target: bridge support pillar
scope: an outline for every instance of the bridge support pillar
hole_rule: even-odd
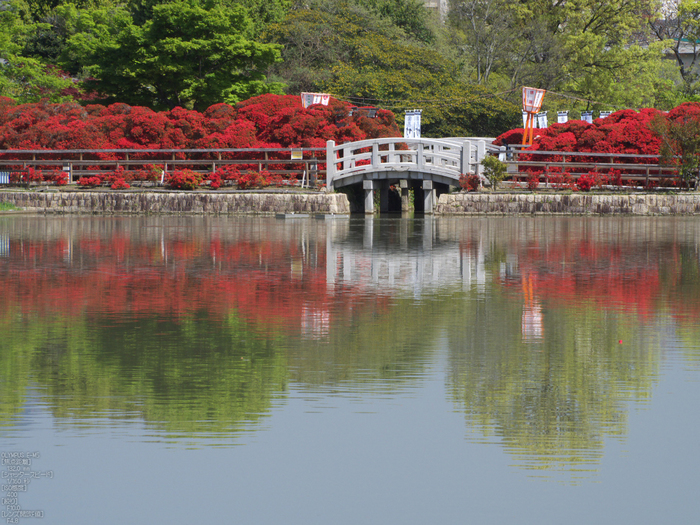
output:
[[[364,202],[364,206],[365,214],[375,214],[374,203],[374,198],[375,182],[372,180],[363,180],[363,187],[365,195]]]
[[[405,179],[401,179],[399,182],[401,193],[401,212],[411,211],[410,194],[409,184],[408,183],[409,181]]]
[[[434,209],[435,197],[435,191],[433,187],[433,180],[423,180],[422,186],[423,190],[424,202],[424,214],[432,214]]]
[[[389,210],[389,182],[385,180],[380,183],[380,213],[387,213]]]

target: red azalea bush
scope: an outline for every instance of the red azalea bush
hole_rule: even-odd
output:
[[[129,189],[130,185],[123,179],[117,179],[111,184],[111,189]]]
[[[52,183],[58,186],[62,186],[67,185],[68,181],[68,174],[60,170],[53,170],[48,173],[44,173],[43,178],[44,176],[44,181]]]
[[[576,182],[578,189],[582,191],[588,191],[597,184],[597,174],[593,172],[589,172],[589,173],[581,175]]]
[[[237,165],[227,164],[217,168],[216,172],[210,176],[215,176],[224,183],[224,182],[228,182],[237,184],[239,180],[240,176],[240,171]]]
[[[100,186],[103,182],[103,177],[100,175],[89,177],[81,177],[79,181],[78,180],[78,185],[84,187],[95,187]]]
[[[700,103],[685,103],[666,113],[655,109],[629,110],[618,111],[605,118],[595,120],[591,124],[576,119],[563,124],[555,123],[545,129],[538,129],[534,143],[518,158],[523,161],[561,161],[562,157],[554,155],[528,155],[527,151],[593,153],[603,153],[630,156],[620,157],[615,161],[633,164],[658,164],[658,158],[642,158],[643,155],[659,155],[662,143],[659,121],[667,123],[667,127],[677,123],[692,121],[700,121]],[[558,187],[574,187],[583,191],[589,191],[592,187],[605,185],[622,186],[625,178],[635,174],[637,180],[644,174],[644,170],[612,170],[608,175],[590,172],[579,176],[578,182],[574,185],[572,180],[563,180],[557,173],[550,177]],[[501,135],[494,141],[494,145],[520,144],[524,133],[524,129],[513,129]],[[583,155],[568,158],[577,162],[595,163],[600,161],[600,157]],[[679,182],[669,179],[659,182],[651,181],[650,186]]]
[[[252,98],[236,105],[217,104],[200,113],[178,107],[166,112],[156,112],[147,108],[118,103],[107,106],[93,105],[82,106],[76,103],[51,104],[44,102],[18,105],[11,99],[0,96],[0,150],[45,149],[181,149],[325,147],[327,139],[340,143],[378,137],[401,136],[391,111],[378,110],[375,118],[369,118],[367,111],[350,112],[350,104],[331,98],[328,106],[316,105],[303,109],[300,97],[292,95],[283,96],[268,94]],[[134,180],[158,180],[158,174],[147,166],[140,170],[129,170]],[[98,160],[116,160],[115,153],[100,152]],[[232,171],[226,175],[221,174],[221,182],[240,178]],[[148,160],[147,154],[131,153],[132,160]],[[95,186],[92,177],[85,177],[80,185]],[[237,158],[233,152],[226,158]]]
[[[241,189],[245,189],[260,188],[268,186],[270,183],[269,179],[271,174],[265,170],[257,172],[251,170],[239,177],[238,186]]]
[[[209,182],[209,187],[212,189],[218,189],[222,184],[222,180],[220,174],[217,172],[213,172],[215,173],[211,173],[204,179]]]
[[[123,166],[118,166],[115,171],[111,174],[107,176],[107,181],[112,189],[128,189],[130,186],[127,181],[133,180],[132,171],[126,171]]]
[[[547,128],[536,130],[537,136],[529,150],[534,151],[555,151],[615,153],[654,155],[659,153],[660,138],[650,130],[649,124],[654,117],[663,113],[655,109],[646,108],[638,112],[633,110],[623,110],[613,113],[606,118],[595,119],[592,124],[578,120],[572,120],[563,124],[554,123]],[[522,144],[523,129],[513,129],[496,138],[493,145]],[[689,106],[698,106],[697,113],[700,119],[700,104],[683,104],[668,114],[669,118],[678,113],[686,115],[691,112]]]
[[[143,182],[155,182],[160,181],[163,174],[164,168],[162,165],[145,164],[142,168],[129,171],[129,180]]]
[[[532,171],[528,172],[526,184],[528,189],[532,191],[539,189],[540,179],[544,171],[541,170],[537,171]]]
[[[32,167],[27,168],[27,172],[21,175],[21,182],[29,185],[33,183],[38,184],[44,181],[44,178],[41,170],[38,170]]]
[[[166,175],[165,180],[166,184],[172,189],[185,190],[194,190],[200,185],[203,179],[203,174],[187,169],[176,170],[172,173]]]
[[[475,175],[466,175],[462,174],[459,180],[461,188],[468,191],[477,191],[479,186],[479,177]]]

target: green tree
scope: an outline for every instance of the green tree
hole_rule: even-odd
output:
[[[378,16],[389,19],[396,26],[402,29],[408,37],[425,43],[429,43],[433,42],[435,38],[429,20],[430,15],[424,4],[421,0],[359,0],[360,5],[365,6]]]
[[[231,0],[225,4],[229,4],[234,5],[239,4],[245,7],[253,23],[253,27],[254,35],[258,35],[266,29],[271,24],[281,22],[284,18],[291,6],[291,0]]]
[[[656,4],[651,0],[613,0],[609,2],[590,0],[557,1],[531,0],[522,3],[499,0],[452,0],[449,22],[452,29],[458,34],[470,77],[475,82],[501,88],[516,88],[523,85],[563,91],[611,105],[632,106],[654,105],[664,92],[673,88],[673,73],[669,76],[663,65],[663,45],[638,46],[633,44],[646,19],[656,12]],[[510,85],[503,85],[506,79]]]
[[[404,109],[423,108],[422,133],[426,136],[496,135],[518,124],[519,112],[516,106],[493,96],[483,88],[460,82],[460,70],[437,51],[401,38],[402,32],[393,25],[372,24],[371,12],[358,8],[342,11],[330,7],[325,9],[291,11],[283,23],[269,28],[274,41],[283,44],[285,61],[275,72],[287,81],[292,91],[327,91],[338,97],[363,105],[377,105],[401,114]]]
[[[673,55],[682,80],[682,92],[686,95],[693,95],[697,90],[696,84],[700,76],[700,17],[700,3],[696,0],[668,0],[663,3],[659,16],[649,16],[648,25],[652,32],[667,48]]]
[[[333,70],[337,65],[351,61],[355,52],[355,40],[364,36],[372,38],[377,34],[390,41],[402,40],[404,34],[401,30],[383,18],[376,18],[369,9],[358,4],[346,2],[331,2],[327,0],[312,0],[309,7],[291,9],[282,22],[271,25],[263,36],[264,40],[282,45],[282,61],[274,65],[270,70],[271,74],[284,79],[290,93],[322,90],[334,75]]]
[[[697,188],[698,176],[698,170],[700,166],[700,104],[695,103],[681,105],[668,114],[657,115],[650,123],[650,129],[661,138],[660,154],[662,163],[677,166],[679,176],[689,188],[692,180]]]
[[[493,190],[497,189],[498,184],[505,178],[507,169],[506,165],[495,156],[488,156],[483,159],[481,163],[484,167],[484,174],[491,183]]]
[[[251,33],[251,22],[242,6],[233,6],[228,8],[204,6],[195,0],[185,0],[153,6],[152,17],[141,26],[135,24],[131,15],[124,7],[100,8],[79,13],[75,22],[78,30],[69,40],[63,60],[69,64],[84,64],[96,80],[89,84],[91,88],[107,95],[109,101],[116,101],[162,109],[180,106],[197,109],[202,109],[219,102],[233,103],[267,92],[281,93],[281,85],[267,82],[264,73],[266,68],[280,58],[279,46],[259,43],[246,37]]]
[[[512,3],[502,0],[465,0],[453,2],[450,17],[452,25],[463,28],[463,49],[468,51],[472,69],[474,81],[479,84],[487,84],[491,74],[505,56],[510,53],[513,41],[518,37],[520,32],[515,27],[515,11],[512,7]]]
[[[6,96],[12,98],[21,103],[36,102],[44,98],[56,103],[66,98],[61,95],[62,90],[72,85],[71,80],[62,76],[41,60],[23,55],[23,51],[28,37],[46,26],[41,24],[32,23],[28,13],[27,5],[18,0],[14,0],[3,5],[0,11],[0,96]]]

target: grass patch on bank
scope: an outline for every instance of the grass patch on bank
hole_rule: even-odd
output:
[[[0,201],[0,211],[11,211],[18,210],[19,208],[13,204],[8,202],[4,202]]]

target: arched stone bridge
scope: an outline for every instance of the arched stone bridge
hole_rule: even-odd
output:
[[[481,161],[485,156],[492,139],[478,138],[410,139],[395,137],[372,139],[336,145],[334,141],[327,141],[327,173],[326,184],[329,189],[337,189],[345,186],[361,184],[364,191],[364,211],[369,214],[374,213],[374,192],[380,189],[380,211],[389,211],[389,187],[394,184],[401,188],[401,210],[408,209],[409,189],[416,190],[416,210],[432,214],[439,193],[446,192],[450,186],[458,187],[461,174],[479,174]]]

